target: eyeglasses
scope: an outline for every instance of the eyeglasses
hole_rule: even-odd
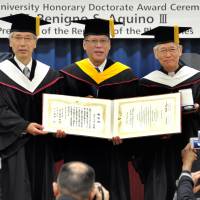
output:
[[[164,48],[158,49],[158,52],[163,55],[166,55],[168,51],[170,54],[173,54],[177,52],[178,48],[179,47],[171,47],[169,48]]]
[[[84,40],[89,43],[93,46],[97,46],[99,44],[103,46],[107,45],[109,41],[109,39],[103,39],[99,40]]]
[[[37,38],[35,38],[32,36],[28,36],[24,37],[20,36],[12,36],[12,37],[15,41],[20,42],[24,40],[24,42],[28,43],[29,42],[30,42],[36,39]]]

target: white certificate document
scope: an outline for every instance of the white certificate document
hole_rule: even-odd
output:
[[[91,98],[79,97],[61,95],[47,94],[43,94],[43,122],[44,130],[51,132],[55,132],[60,129],[65,131],[65,133],[77,135],[90,136],[95,137],[110,138],[111,122],[111,107],[112,102],[109,100],[104,100]]]
[[[131,98],[123,99],[116,100],[114,104],[114,121],[114,126],[113,130],[115,135],[119,135],[121,139],[122,138],[126,138],[146,136],[167,134],[180,133],[181,131],[181,110],[180,93],[171,93],[173,94],[158,95],[142,97]]]
[[[118,136],[121,138],[127,138],[166,134],[179,133],[181,132],[181,114],[180,93],[174,93],[170,94],[160,95],[112,100],[69,96],[64,95],[44,94],[43,97],[43,122],[44,130],[51,132],[55,132],[60,129],[69,134],[105,138],[111,138],[114,136]]]

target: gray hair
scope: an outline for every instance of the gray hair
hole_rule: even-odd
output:
[[[161,45],[163,44],[158,44],[154,46],[153,49],[155,51],[157,51],[160,46]],[[179,49],[180,47],[181,49],[182,45],[174,43]]]
[[[12,31],[9,35],[9,39],[10,41],[13,36],[15,32],[16,34],[15,30],[13,33]],[[33,39],[36,40],[37,40],[37,36],[36,35],[32,33]]]

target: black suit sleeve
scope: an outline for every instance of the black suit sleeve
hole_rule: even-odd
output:
[[[196,199],[194,194],[193,191],[193,182],[191,178],[191,177],[183,175],[180,179],[179,182],[177,192],[177,200],[194,200]]]

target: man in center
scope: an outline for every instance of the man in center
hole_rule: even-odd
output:
[[[91,96],[95,98],[110,99],[115,99],[133,97],[137,95],[137,79],[132,72],[131,68],[119,62],[115,62],[107,58],[111,47],[110,33],[114,34],[114,23],[119,24],[112,20],[96,19],[90,19],[86,20],[75,21],[85,25],[83,47],[88,57],[73,64],[60,71],[65,75],[65,88],[66,94],[70,94],[76,96]],[[111,199],[120,200],[130,200],[129,187],[128,162],[130,158],[131,154],[129,146],[133,139],[124,140],[122,144],[120,138],[115,138],[114,141],[92,137],[72,136],[70,135],[64,139],[64,158],[65,162],[77,160],[87,163],[95,169],[96,175],[96,180],[102,183],[110,192]],[[118,145],[113,145],[113,143],[121,143]]]

